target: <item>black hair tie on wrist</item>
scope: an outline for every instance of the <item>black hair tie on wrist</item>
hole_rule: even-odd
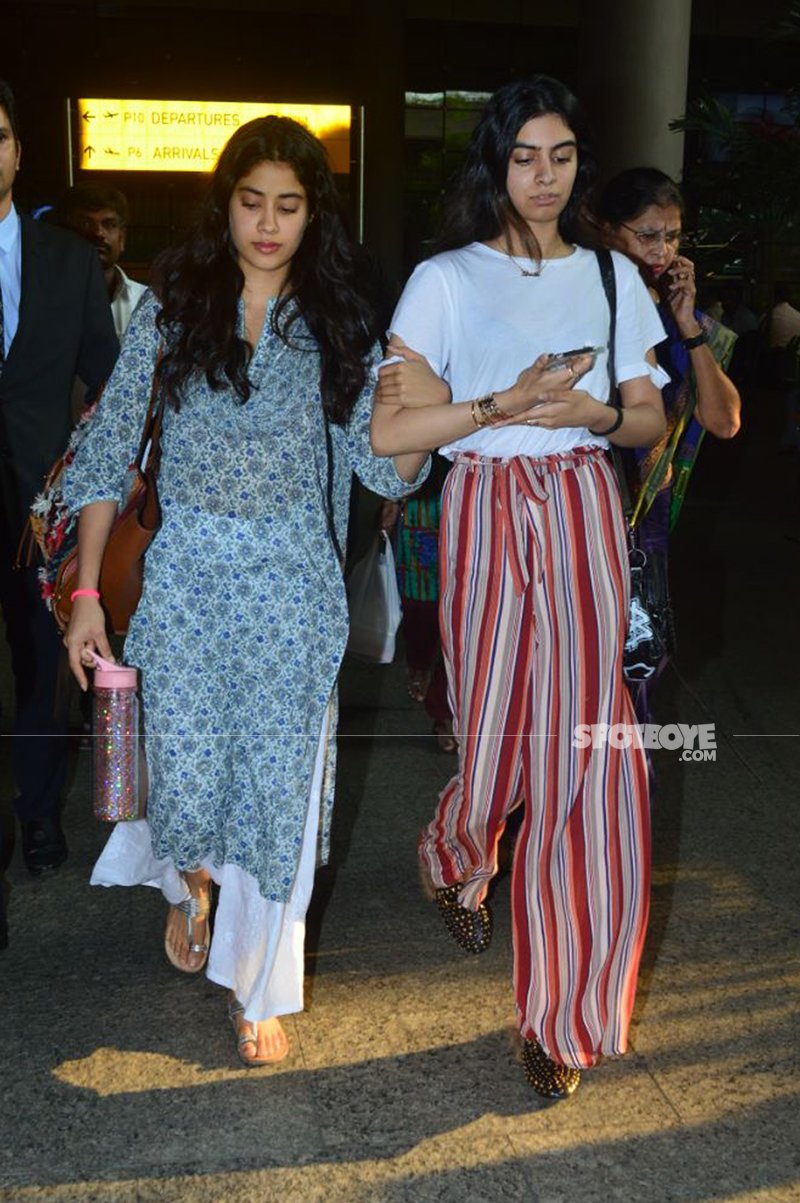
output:
[[[682,344],[687,350],[691,350],[708,342],[708,335],[703,329],[695,336],[682,339]]]
[[[624,414],[622,407],[616,407],[616,417],[613,423],[608,429],[602,431],[598,431],[591,428],[587,428],[591,434],[600,437],[605,437],[613,433],[618,430],[622,423]]]

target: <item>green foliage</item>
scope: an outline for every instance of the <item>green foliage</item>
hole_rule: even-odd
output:
[[[785,107],[786,122],[778,124],[766,114],[763,119],[742,119],[709,93],[690,101],[684,119],[672,123],[672,128],[687,132],[690,150],[684,180],[686,192],[695,199],[702,240],[715,248],[698,254],[704,276],[734,275],[754,282],[756,295],[770,305],[776,278],[794,278],[800,263],[800,98],[796,95],[787,97]]]
[[[796,41],[800,41],[800,3],[795,0],[787,5],[787,12],[775,28],[773,36],[777,39],[784,39]]]
[[[702,203],[736,216],[764,238],[800,224],[800,107],[796,99],[787,99],[786,111],[791,119],[788,124],[737,119],[725,105],[707,93],[690,102],[684,119],[671,124],[671,128],[702,135],[700,158],[686,168],[690,184]],[[710,158],[722,152],[722,162]]]

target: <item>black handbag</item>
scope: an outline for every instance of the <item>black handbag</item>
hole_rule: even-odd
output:
[[[673,614],[669,592],[666,558],[662,553],[651,550],[647,552],[641,547],[636,531],[629,528],[630,595],[628,627],[623,658],[623,674],[629,683],[645,682],[654,676],[663,660],[672,656],[675,650],[675,636]]]
[[[630,684],[639,684],[654,678],[664,658],[674,655],[676,641],[672,607],[670,599],[666,557],[658,551],[645,550],[633,519],[634,507],[624,458],[619,448],[610,443],[609,452],[618,481],[627,534],[630,581],[630,596],[627,632],[623,657],[623,675]],[[608,364],[610,390],[609,404],[621,409],[615,375],[616,281],[611,253],[606,250],[596,250],[604,290],[610,309]]]

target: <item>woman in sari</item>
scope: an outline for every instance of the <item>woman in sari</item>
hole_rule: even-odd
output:
[[[667,587],[667,548],[669,532],[674,528],[705,431],[725,440],[736,435],[740,424],[740,395],[726,372],[737,336],[696,308],[695,266],[679,249],[684,217],[683,199],[677,185],[662,171],[648,167],[635,167],[618,174],[604,188],[594,210],[608,246],[624,254],[635,263],[657,307],[668,338],[657,347],[658,362],[671,379],[662,392],[667,422],[665,434],[650,448],[633,448],[625,454],[633,459],[635,494],[632,521],[636,528],[638,544],[648,556],[654,579],[663,582],[663,603],[669,615]],[[638,716],[644,722],[649,718],[647,694],[651,680],[632,687]]]

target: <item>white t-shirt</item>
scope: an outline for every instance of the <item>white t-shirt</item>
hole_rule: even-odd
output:
[[[541,276],[524,278],[519,268],[531,269],[528,259],[514,259],[479,242],[460,249],[446,252],[420,263],[409,280],[392,319],[391,328],[409,347],[425,356],[434,371],[448,381],[455,401],[471,400],[513,386],[520,372],[544,353],[557,353],[588,345],[608,347],[609,310],[595,253],[578,246],[568,257],[543,261]],[[646,363],[645,353],[666,337],[661,321],[635,266],[624,256],[613,253],[617,285],[616,373],[618,383],[648,375],[659,389],[669,380],[665,372]],[[542,456],[571,450],[578,446],[607,446],[607,439],[574,426],[551,431],[522,425],[499,429],[483,428],[440,449],[451,458],[459,450],[490,456]],[[606,351],[578,384],[598,400],[607,401],[609,389]]]

